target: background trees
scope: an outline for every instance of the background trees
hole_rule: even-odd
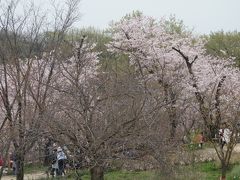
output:
[[[157,20],[137,12],[126,16],[119,21],[112,24],[106,32],[89,29],[67,31],[78,17],[77,8],[79,0],[69,0],[65,9],[54,6],[54,21],[49,23],[41,13],[32,6],[22,14],[16,13],[17,1],[12,1],[1,9],[0,28],[0,58],[1,62],[0,67],[1,126],[2,140],[6,143],[2,147],[1,152],[6,154],[12,143],[17,159],[17,179],[23,179],[23,171],[25,156],[38,140],[41,147],[42,138],[53,140],[62,146],[66,146],[73,159],[82,162],[82,166],[89,168],[93,179],[103,179],[104,170],[116,159],[124,159],[131,155],[138,158],[149,155],[155,158],[163,169],[169,161],[168,152],[177,151],[177,147],[182,143],[183,135],[189,135],[191,128],[197,128],[205,131],[213,145],[222,164],[222,176],[224,176],[236,141],[237,128],[239,111],[239,90],[240,82],[239,69],[235,66],[231,56],[237,56],[237,48],[226,46],[222,48],[223,44],[233,42],[239,33],[229,35],[222,33],[210,36],[207,43],[203,38],[196,36],[184,26],[182,22],[174,18]],[[221,122],[227,122],[231,128],[231,139],[226,151],[211,140],[218,132]],[[171,169],[167,167],[165,171]]]
[[[139,72],[139,75],[148,87],[149,83],[157,82],[160,86],[159,90],[162,94],[166,103],[165,112],[167,113],[171,128],[170,133],[171,137],[174,137],[177,125],[176,120],[177,112],[185,107],[192,112],[192,108],[197,108],[204,126],[203,130],[209,134],[209,138],[214,137],[218,132],[220,123],[226,121],[231,124],[232,131],[236,132],[235,124],[237,123],[236,119],[234,115],[226,116],[233,113],[228,107],[231,106],[236,107],[235,112],[238,112],[238,104],[235,100],[239,97],[238,92],[239,82],[239,70],[233,65],[233,61],[229,59],[224,59],[216,58],[207,54],[204,47],[204,40],[199,37],[193,36],[191,32],[179,33],[175,33],[164,27],[164,20],[157,22],[152,18],[144,16],[140,14],[134,14],[131,16],[123,19],[112,26],[113,40],[108,47],[115,52],[122,52],[128,55],[131,62]],[[228,164],[235,141],[233,137],[229,144],[226,152],[216,147],[216,150],[222,163],[222,177],[225,177]],[[189,121],[190,117],[186,117],[185,121]],[[233,91],[231,87],[235,87]],[[223,93],[228,91],[230,93]],[[195,102],[193,99],[195,96]]]
[[[217,32],[212,32],[207,38],[208,41],[207,41],[206,45],[207,53],[211,54],[215,56],[228,58],[231,57],[235,58],[236,65],[239,66],[239,40],[240,36],[239,32],[235,31],[231,32],[226,32],[221,31]]]

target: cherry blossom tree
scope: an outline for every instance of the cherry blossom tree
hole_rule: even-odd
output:
[[[189,80],[190,88],[193,88],[189,93],[192,91],[195,95],[199,107],[199,111],[201,115],[205,125],[206,130],[209,134],[210,140],[214,145],[217,154],[221,162],[222,170],[222,179],[226,178],[226,172],[229,165],[230,160],[233,149],[236,144],[236,136],[238,132],[237,124],[239,120],[238,121],[237,115],[239,112],[239,93],[238,89],[240,85],[240,77],[239,70],[234,65],[234,61],[230,59],[218,59],[205,54],[204,43],[200,40],[195,42],[191,38],[182,40],[188,45],[181,46],[180,44],[178,48],[172,47],[184,60],[186,64],[188,70],[189,76]],[[217,135],[220,128],[220,123],[227,122],[231,130],[230,141],[227,145],[227,149],[226,151],[218,147],[218,143],[213,142],[211,138]]]
[[[171,49],[171,43],[175,37],[175,35],[167,32],[164,26],[165,20],[163,19],[159,22],[152,18],[143,16],[142,14],[136,13],[129,17],[125,17],[119,22],[113,24],[111,28],[113,36],[113,41],[109,45],[109,49],[114,52],[119,52],[127,54],[129,56],[130,62],[139,72],[140,76],[147,86],[148,83],[158,82],[159,90],[162,94],[167,105],[166,110],[169,118],[170,130],[170,135],[173,139],[176,133],[177,121],[177,112],[176,108],[182,87],[181,88],[180,83],[184,76],[183,68],[184,64],[180,59],[181,58],[176,58],[176,56]]]
[[[210,139],[218,133],[220,123],[227,121],[231,125],[232,129],[231,141],[228,145],[226,151],[219,148],[217,144],[213,142],[217,154],[222,164],[222,177],[226,176],[226,170],[228,166],[232,151],[236,142],[236,131],[237,115],[239,111],[239,90],[239,70],[233,66],[233,61],[229,59],[220,59],[207,55],[204,47],[205,41],[199,37],[195,36],[190,32],[186,32],[181,34],[166,30],[164,27],[165,18],[158,22],[154,19],[137,13],[130,16],[125,17],[118,22],[112,24],[111,29],[113,36],[112,42],[108,45],[110,51],[117,53],[125,53],[129,58],[131,64],[135,67],[146,86],[157,81],[160,86],[159,90],[163,96],[167,105],[165,110],[168,114],[171,126],[170,135],[174,137],[176,126],[176,121],[177,113],[186,108],[191,111],[196,108],[203,122],[205,131]],[[189,117],[185,114],[185,121],[190,121]]]

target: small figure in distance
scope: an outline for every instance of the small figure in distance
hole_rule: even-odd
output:
[[[199,146],[202,150],[203,147],[204,139],[204,133],[202,131],[199,135]]]
[[[229,143],[230,141],[231,132],[229,128],[228,127],[227,123],[225,121],[223,124],[222,122],[221,129],[219,130],[220,142],[220,146],[222,150],[224,146],[224,145]]]

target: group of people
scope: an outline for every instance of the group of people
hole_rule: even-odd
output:
[[[51,172],[49,173],[53,176],[61,176],[65,175],[65,168],[67,157],[63,151],[64,150],[60,147],[59,146],[56,150],[56,148],[53,149],[52,158]]]
[[[220,148],[223,149],[224,145],[228,144],[230,141],[231,135],[232,133],[230,129],[228,124],[225,122],[220,125],[220,129],[218,130],[218,134],[216,134],[216,138],[219,140]],[[197,133],[196,140],[198,142],[199,148],[202,148],[203,146],[204,140],[205,142],[204,133],[202,132],[198,134]]]
[[[64,176],[65,174],[65,169],[67,158],[67,157],[62,148],[60,147],[54,147],[50,156],[51,160],[50,174],[53,176]],[[5,163],[5,168],[6,166],[8,170],[11,169],[12,169],[13,175],[16,175],[17,171],[16,154],[11,152],[9,155],[8,160],[6,165]],[[4,161],[2,156],[0,154],[0,170],[4,165]]]
[[[13,175],[16,175],[17,170],[16,165],[16,157],[15,153],[13,153],[11,152],[8,157],[10,159],[7,159],[7,160],[3,158],[4,157],[0,155],[0,169],[3,168],[4,165],[3,173],[7,173],[11,168],[12,170]]]

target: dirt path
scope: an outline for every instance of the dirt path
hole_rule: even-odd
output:
[[[34,180],[42,178],[46,178],[47,177],[45,173],[38,172],[38,173],[29,174],[25,174],[24,176],[24,180]],[[14,180],[17,178],[14,176],[4,176],[3,175],[2,180]]]
[[[211,160],[218,161],[219,161],[217,154],[214,148],[203,148],[202,150],[198,150],[194,152],[196,158],[196,162],[213,161]],[[238,143],[234,148],[232,153],[231,160],[232,163],[240,162],[240,143]],[[226,150],[226,147],[224,147],[224,150]]]
[[[234,148],[234,152],[240,153],[240,143],[238,143]]]

